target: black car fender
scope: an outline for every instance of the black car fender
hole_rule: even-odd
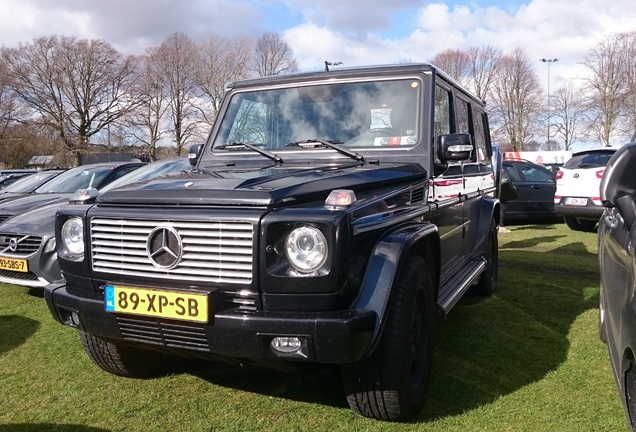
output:
[[[351,309],[359,309],[370,310],[376,313],[377,318],[372,337],[364,355],[369,355],[375,347],[381,334],[393,295],[393,289],[406,259],[411,251],[421,255],[428,261],[432,260],[437,262],[429,263],[431,269],[436,273],[432,276],[437,287],[439,280],[439,258],[440,242],[437,226],[431,223],[422,223],[418,224],[403,225],[385,234],[376,244],[368,263],[362,282],[360,292]]]

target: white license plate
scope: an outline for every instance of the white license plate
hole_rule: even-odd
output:
[[[588,200],[587,198],[574,198],[568,197],[564,200],[565,205],[578,206],[587,206]]]

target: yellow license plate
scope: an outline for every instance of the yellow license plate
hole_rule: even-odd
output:
[[[105,311],[156,317],[160,317],[188,321],[201,322],[208,322],[208,297],[204,294],[189,293],[176,291],[169,291],[112,285],[106,285],[104,289],[105,293]]]
[[[20,272],[24,272],[24,273],[28,272],[28,264],[27,260],[21,259],[15,259],[3,257],[0,257],[0,269]]]

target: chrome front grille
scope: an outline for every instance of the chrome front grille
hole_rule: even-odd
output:
[[[179,281],[249,284],[252,280],[254,231],[251,221],[222,220],[197,222],[181,221],[143,220],[94,217],[90,223],[90,231],[92,250],[92,267],[94,271],[112,274],[148,277]],[[178,232],[183,249],[179,263],[173,268],[167,269],[154,266],[147,251],[147,240],[153,230],[159,226],[170,227]]]
[[[0,253],[4,255],[19,255],[24,256],[32,254],[38,251],[42,242],[42,237],[40,236],[29,235],[10,233],[0,233]]]

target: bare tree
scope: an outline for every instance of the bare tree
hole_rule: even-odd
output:
[[[160,78],[167,91],[168,113],[176,146],[176,154],[180,156],[184,147],[193,139],[199,139],[200,129],[199,130],[200,111],[197,107],[197,100],[201,95],[196,79],[196,67],[198,56],[197,46],[189,37],[182,33],[172,33],[159,47],[149,49],[149,54],[156,62]]]
[[[581,96],[574,88],[573,84],[569,84],[556,90],[550,97],[551,117],[556,127],[555,137],[560,137],[564,144],[564,150],[570,150],[572,146],[577,139],[581,121],[584,115],[585,107]],[[558,150],[558,147],[550,150]]]
[[[140,96],[141,102],[131,115],[129,121],[131,125],[130,132],[138,142],[145,144],[149,159],[153,161],[157,160],[157,146],[165,132],[165,119],[168,106],[168,92],[166,87],[163,83],[160,65],[162,60],[157,56],[149,53],[141,58],[140,77],[138,83],[137,90]]]
[[[196,71],[196,81],[203,94],[209,99],[212,110],[207,106],[202,107],[202,115],[204,122],[211,126],[216,118],[226,86],[230,83],[248,77],[250,73],[250,64],[252,57],[252,40],[246,37],[234,39],[223,38],[217,35],[213,35],[199,45],[199,61]]]
[[[585,80],[584,90],[587,95],[587,116],[588,130],[591,135],[598,139],[602,146],[610,146],[612,136],[617,128],[625,94],[623,79],[625,78],[625,64],[626,60],[622,54],[624,47],[624,40],[621,35],[612,35],[600,42],[585,59],[583,63],[591,72],[591,76]]]
[[[622,34],[624,48],[621,53],[624,59],[624,78],[623,80],[625,88],[624,110],[625,114],[625,127],[627,136],[631,136],[636,133],[636,46],[636,31]]]
[[[298,63],[291,48],[283,38],[278,33],[270,32],[265,32],[256,41],[254,50],[253,69],[257,76],[267,76],[284,74],[294,72],[298,70]]]
[[[456,81],[462,85],[467,86],[470,80],[470,58],[467,52],[455,49],[447,49],[436,55],[429,61],[440,68]]]
[[[468,86],[480,100],[486,100],[494,83],[498,69],[499,62],[502,56],[502,50],[488,45],[481,47],[470,47],[468,50],[469,63],[468,74],[472,81]]]
[[[494,101],[493,118],[494,133],[502,141],[508,141],[513,151],[519,151],[524,149],[524,144],[532,140],[533,134],[541,104],[541,93],[539,80],[523,48],[516,48],[512,55],[506,55],[501,57],[497,71],[497,78],[494,84],[492,93]]]
[[[75,164],[82,164],[82,157],[91,138],[129,112],[138,102],[129,91],[136,78],[134,58],[123,56],[104,40],[82,40],[71,37],[50,36],[38,38],[29,44],[22,44],[17,48],[4,50],[3,55],[11,74],[10,87],[32,112],[27,121],[34,124],[46,126],[54,129],[66,147],[74,155]]]

